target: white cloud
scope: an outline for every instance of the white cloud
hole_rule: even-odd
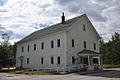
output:
[[[93,23],[95,27],[101,36],[103,36],[106,41],[109,39],[110,39],[111,34],[115,32],[115,31],[120,32],[120,28],[119,26],[120,24],[119,19],[120,21],[120,15],[119,17],[120,11],[119,12],[120,5],[120,1],[116,0],[80,0],[82,1],[78,0],[2,0],[3,2],[1,6],[0,4],[0,23],[5,30],[0,30],[0,34],[3,32],[9,32],[9,31],[13,32],[13,34],[10,41],[13,43],[13,41],[19,40],[32,32],[47,26],[48,25],[50,25],[60,22],[60,17],[62,12],[65,12],[66,16],[67,19],[71,18],[75,16],[80,15],[84,13],[88,13],[87,14],[90,18],[90,19]],[[36,24],[36,28],[35,26]]]
[[[3,28],[3,25],[5,29],[8,30],[12,31],[14,34],[15,35],[11,36],[11,38],[15,37],[16,33],[17,35],[19,34],[20,38],[18,39],[24,38],[20,36],[21,35],[27,35],[36,30],[32,25],[35,25],[33,24],[38,23],[47,24],[45,25],[53,23],[51,22],[50,21],[50,17],[45,16],[43,12],[44,12],[44,11],[47,7],[52,6],[50,5],[54,2],[51,0],[43,0],[45,1],[41,0],[28,0],[30,1],[26,0],[8,0],[6,4],[2,5],[0,8],[0,22]],[[41,27],[38,27],[38,29],[41,29]],[[16,39],[15,40],[11,40],[11,41],[15,41]]]

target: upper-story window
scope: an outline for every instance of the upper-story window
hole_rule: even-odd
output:
[[[54,41],[52,39],[51,44],[51,48],[54,48]]]
[[[51,64],[54,64],[54,59],[55,58],[51,57]]]
[[[27,58],[27,64],[29,64],[29,58]]]
[[[57,63],[60,64],[60,56],[58,56],[57,59],[58,60]]]
[[[84,41],[84,48],[86,48],[86,41]]]
[[[44,49],[44,43],[42,41],[41,45],[41,49]]]
[[[57,42],[57,46],[60,47],[60,39],[58,39]]]
[[[21,51],[24,52],[24,47],[22,47]]]
[[[96,50],[96,44],[94,42],[94,50]]]
[[[74,47],[74,39],[72,39],[72,47]]]
[[[36,49],[36,44],[34,44],[34,52]]]
[[[75,64],[75,58],[76,57],[72,56],[72,64]]]
[[[27,50],[29,53],[29,44]]]
[[[86,31],[86,27],[84,23],[83,26],[83,31]]]

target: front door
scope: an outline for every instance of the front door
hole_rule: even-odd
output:
[[[23,68],[23,59],[21,59],[21,68]]]
[[[83,64],[89,65],[88,64],[88,58],[87,57],[83,57]]]
[[[23,61],[24,57],[22,56],[20,56],[20,58],[21,66],[19,67],[23,68]]]

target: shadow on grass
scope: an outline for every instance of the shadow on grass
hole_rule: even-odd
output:
[[[112,78],[120,78],[120,70],[104,70],[102,71],[97,71],[89,72],[83,73],[85,72],[79,72],[75,74],[79,75],[92,76],[99,77]]]
[[[7,70],[0,70],[0,73],[8,73],[13,71],[17,71],[15,69],[13,70],[5,69]]]

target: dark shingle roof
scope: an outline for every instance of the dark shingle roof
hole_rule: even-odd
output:
[[[56,24],[46,28],[36,31],[32,33],[26,37],[21,40],[17,42],[17,44],[21,43],[32,40],[39,38],[46,35],[60,31],[65,30],[70,27],[73,23],[81,17],[85,15],[84,13],[83,15],[70,19],[66,21],[65,22],[64,24],[60,23]]]

